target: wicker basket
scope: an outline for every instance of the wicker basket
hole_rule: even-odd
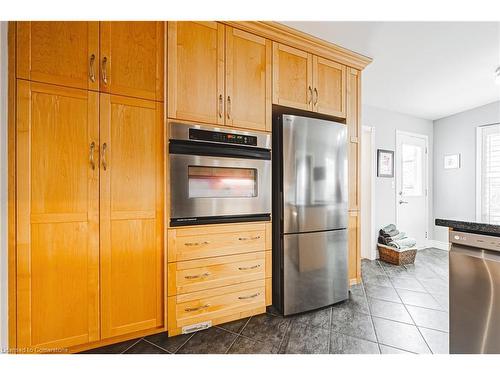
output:
[[[379,259],[388,263],[396,265],[405,265],[414,263],[417,251],[415,247],[411,248],[401,251],[397,251],[393,248],[389,246],[378,244],[379,255]]]

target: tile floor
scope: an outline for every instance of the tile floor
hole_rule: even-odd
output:
[[[352,287],[349,300],[327,308],[287,318],[278,315],[270,309],[268,313],[225,324],[192,334],[169,338],[163,333],[87,351],[86,353],[162,354],[177,353],[203,354],[208,353],[244,353],[248,354],[285,353],[377,354],[412,353],[448,353],[448,252],[433,248],[418,251],[415,265],[395,266],[379,261],[362,260],[362,283]]]

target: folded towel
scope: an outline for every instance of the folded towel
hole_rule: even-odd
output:
[[[390,237],[379,236],[378,239],[378,243],[386,245],[389,245],[390,242],[403,239],[407,237],[406,236],[405,232],[400,232],[400,233],[394,236]]]
[[[384,232],[388,233],[389,232],[397,229],[395,225],[396,224],[390,224],[385,226],[379,231]]]
[[[416,240],[412,238],[405,238],[403,239],[392,241],[387,245],[393,247],[400,249],[404,249],[408,248],[413,247],[416,245]]]
[[[379,235],[383,237],[392,237],[397,236],[400,232],[396,229],[389,231],[380,230]]]

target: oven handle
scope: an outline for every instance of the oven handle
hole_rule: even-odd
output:
[[[271,160],[271,150],[260,148],[251,148],[243,146],[212,144],[208,144],[199,142],[195,142],[178,140],[170,140],[169,145],[169,153],[172,154],[198,155],[203,156],[226,157],[250,159]]]

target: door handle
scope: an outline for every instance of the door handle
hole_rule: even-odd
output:
[[[238,299],[242,300],[251,299],[256,297],[260,295],[260,292],[250,295],[246,296],[239,296]]]
[[[105,142],[102,147],[102,165],[104,170],[106,171],[108,166],[107,167],[106,155],[107,145]]]
[[[312,100],[313,95],[313,91],[311,87],[312,86],[308,86],[308,89],[309,97],[307,101],[307,104],[310,104]]]
[[[223,97],[221,93],[219,96],[219,101],[218,112],[219,118],[222,118],[223,101]]]
[[[399,204],[407,204],[410,202],[407,201],[399,200]]]
[[[92,81],[90,82],[95,82],[95,75],[94,66],[95,58],[95,54],[92,54],[90,57],[89,68],[90,72],[89,73],[89,79]]]
[[[102,62],[102,79],[104,84],[106,85],[108,84],[107,75],[107,58],[108,57],[104,56]]]
[[[230,119],[231,117],[231,99],[229,95],[227,98],[227,118]]]
[[[312,104],[317,105],[319,96],[317,88],[314,88],[314,89],[315,96],[314,103]]]
[[[95,147],[95,143],[93,140],[90,145],[89,156],[89,160],[92,170],[95,170],[94,151]]]

